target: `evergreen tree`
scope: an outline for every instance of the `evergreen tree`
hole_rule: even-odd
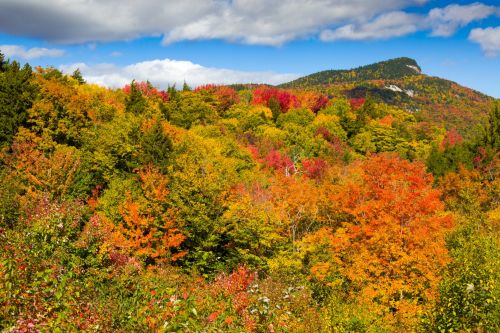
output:
[[[169,99],[169,100],[173,100],[177,99],[178,96],[178,92],[176,88],[176,86],[175,84],[171,86],[169,85],[168,84],[167,91]]]
[[[131,86],[130,93],[126,101],[126,111],[137,115],[142,114],[146,110],[147,102],[146,100],[139,89],[138,89],[136,84],[134,79],[134,81],[132,81]]]
[[[268,105],[272,112],[273,117],[273,121],[276,122],[280,114],[282,113],[281,108],[279,102],[276,97],[275,98],[274,96],[269,99]]]
[[[164,133],[163,128],[161,122],[157,120],[151,129],[141,136],[141,145],[143,150],[141,158],[141,162],[144,164],[152,163],[164,169],[168,161],[168,157],[173,147],[171,139]]]
[[[79,84],[83,84],[86,83],[86,82],[83,77],[78,67],[74,72],[73,71],[72,78],[73,78],[79,82]]]
[[[4,54],[3,55],[0,51],[0,72],[3,72],[4,71],[7,64],[5,61]]]
[[[17,131],[18,127],[26,122],[27,111],[31,106],[35,96],[36,88],[31,82],[32,74],[32,68],[27,64],[21,68],[19,64],[15,61],[11,63],[3,61],[3,55],[0,55],[0,62],[0,145],[9,144]]]
[[[484,140],[486,145],[492,148],[497,152],[500,148],[500,101],[496,101],[489,115],[488,123],[485,129],[485,138]]]

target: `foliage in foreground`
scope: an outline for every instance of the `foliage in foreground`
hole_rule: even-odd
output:
[[[194,89],[160,91],[147,83],[134,83],[118,91],[86,84],[77,73],[70,78],[53,69],[22,68],[0,58],[0,98],[17,95],[16,102],[2,103],[1,117],[12,121],[2,122],[0,180],[0,328],[6,332],[400,332],[495,332],[499,330],[498,241],[498,151],[500,139],[498,102],[474,136],[466,140],[457,129],[445,129],[440,122],[420,121],[415,115],[372,98],[329,97],[316,90],[285,90],[268,87],[255,87],[237,92],[228,87],[210,85]]]

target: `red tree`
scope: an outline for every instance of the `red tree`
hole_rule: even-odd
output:
[[[270,99],[274,97],[280,105],[281,112],[285,113],[291,108],[300,106],[298,100],[296,96],[287,91],[265,86],[262,86],[255,89],[253,93],[253,104],[262,104],[268,106]]]

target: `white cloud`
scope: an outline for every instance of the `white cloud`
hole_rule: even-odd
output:
[[[22,46],[18,45],[0,45],[0,51],[7,57],[16,57],[29,60],[31,59],[45,57],[59,57],[64,55],[65,51],[60,49],[56,49],[40,48],[36,47],[28,49]]]
[[[427,2],[427,0],[249,0],[149,0],[146,5],[143,1],[103,0],[98,1],[84,0],[73,1],[63,0],[0,0],[0,31],[12,34],[41,38],[52,42],[69,43],[102,42],[117,40],[129,40],[144,36],[164,36],[164,45],[182,40],[221,39],[251,44],[279,45],[288,41],[316,34],[326,28],[354,22],[365,22],[374,16]]]
[[[407,0],[403,1],[395,0],[353,0],[349,1],[341,0],[322,0],[314,1],[292,0],[233,0],[231,5],[226,7],[219,13],[214,13],[194,22],[177,27],[166,34],[163,43],[167,44],[182,40],[213,39],[223,39],[250,44],[279,45],[292,40],[318,33],[326,27],[352,21],[365,20],[389,10],[398,9],[406,6],[427,2],[420,0]]]
[[[256,72],[233,70],[220,68],[206,67],[187,61],[183,61],[167,59],[155,60],[141,62],[122,67],[111,64],[88,65],[84,63],[80,63],[61,66],[60,69],[66,73],[72,73],[75,69],[79,68],[83,76],[88,82],[114,88],[123,86],[133,80],[144,81],[148,80],[154,85],[163,88],[175,84],[180,87],[185,80],[189,85],[196,87],[200,85],[212,83],[217,84],[248,83],[262,83],[277,84],[293,80],[301,75],[296,74],[268,72]]]
[[[479,3],[475,3],[463,6],[454,4],[448,6],[444,8],[435,8],[430,11],[427,18],[432,29],[432,36],[441,36],[445,37],[453,35],[457,29],[466,25],[474,21],[483,19],[497,13],[499,9],[493,6],[489,6]]]
[[[97,0],[0,0],[0,31],[12,34],[41,38],[52,42],[69,43],[104,42],[119,40],[129,40],[144,36],[160,35],[180,25],[197,20],[208,13],[217,11],[221,0],[208,0],[204,1],[196,0],[150,0],[146,2],[138,0]]]
[[[448,37],[454,34],[456,30],[474,21],[480,20],[500,12],[499,7],[489,6],[479,3],[474,3],[467,5],[459,5],[453,4],[443,8],[435,8],[429,11],[427,15],[410,14],[402,11],[396,11],[382,14],[368,21],[361,21],[344,25],[333,30],[327,29],[321,32],[320,39],[324,41],[347,40],[383,39],[404,36],[419,31],[426,30],[430,30],[432,36]]]
[[[418,16],[399,11],[385,14],[379,16],[371,22],[356,25],[354,24],[349,24],[334,30],[324,30],[320,35],[320,39],[324,41],[331,41],[343,39],[348,40],[384,39],[385,38],[397,37],[409,34],[415,32],[419,29],[420,21]]]
[[[480,28],[472,29],[469,35],[469,40],[470,40],[479,44],[486,55],[491,56],[495,56],[500,54],[500,26],[498,27],[491,27],[483,29]]]
[[[427,14],[413,14],[403,11],[407,8],[424,4],[430,0],[181,0],[151,0],[145,1],[133,0],[126,1],[120,0],[0,0],[0,32],[38,38],[59,43],[88,43],[91,47],[92,43],[122,40],[131,40],[145,36],[162,36],[164,45],[184,40],[222,39],[228,41],[249,44],[272,45],[277,46],[293,40],[319,35],[322,40],[329,41],[341,39],[351,39],[355,40],[388,38],[401,36],[424,30],[431,31],[432,36],[450,36],[458,29],[470,23],[500,12],[499,7],[488,6],[478,2],[466,5],[451,4],[443,8],[434,8]]]

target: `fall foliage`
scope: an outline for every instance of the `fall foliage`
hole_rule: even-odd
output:
[[[7,332],[418,332],[497,332],[500,324],[498,319],[499,133],[499,103],[443,80],[427,77],[406,66],[412,60],[403,58],[355,70],[321,73],[278,87],[259,85],[210,85],[161,90],[148,82],[132,82],[121,89],[109,89],[86,83],[78,72],[70,77],[53,68],[37,69],[2,60],[0,76],[0,330]],[[388,92],[384,87],[392,83],[414,93],[414,98]]]

